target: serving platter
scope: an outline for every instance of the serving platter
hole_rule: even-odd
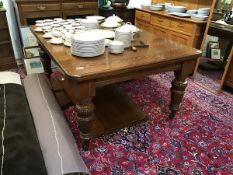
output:
[[[167,14],[170,14],[168,15],[176,16],[180,17],[185,18],[191,17],[190,14],[186,13],[172,12]]]

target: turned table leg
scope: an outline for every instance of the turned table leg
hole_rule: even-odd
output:
[[[80,101],[79,104],[76,104],[77,116],[78,123],[79,127],[80,134],[81,140],[82,138],[83,146],[84,150],[88,150],[89,146],[89,140],[91,139],[92,135],[92,131],[93,121],[92,121],[94,114],[94,106],[91,100],[91,98],[87,99],[85,99]]]
[[[174,118],[176,113],[179,108],[181,102],[185,92],[185,90],[187,86],[186,76],[182,76],[181,72],[180,71],[176,71],[174,72],[175,76],[175,79],[172,81],[171,94],[170,111],[171,109],[170,119]]]
[[[75,108],[77,112],[78,130],[79,128],[80,137],[82,141],[82,145],[84,150],[88,150],[89,146],[89,142],[93,135],[93,126],[94,110],[94,106],[92,102],[92,99],[95,95],[95,83],[90,82],[80,83],[75,80],[77,79],[73,79],[65,78],[63,85],[64,85],[65,89],[69,96],[72,100],[75,105]]]
[[[51,64],[51,60],[49,56],[48,57],[47,53],[42,50],[42,48],[40,48],[39,51],[40,58],[43,65],[46,76],[50,78],[51,72],[52,74]]]

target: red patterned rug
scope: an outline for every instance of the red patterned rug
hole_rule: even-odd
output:
[[[70,107],[64,111],[67,120],[76,138],[82,156],[87,166],[90,168],[91,174],[106,175],[110,174],[117,175],[158,175],[178,174],[191,175],[229,175],[233,173],[233,98],[223,94],[217,96],[201,88],[190,80],[180,109],[174,120],[167,120],[169,112],[168,106],[170,97],[170,81],[174,78],[172,73],[154,75],[143,79],[134,80],[121,83],[119,85],[137,105],[141,109],[149,116],[149,120],[136,126],[123,129],[118,132],[95,139],[91,140],[89,151],[84,151],[80,145],[80,139],[78,135],[76,115],[73,107]]]
[[[168,105],[170,101],[170,82],[174,77],[172,73],[166,73],[155,75],[141,79],[129,81],[118,84],[119,88],[125,91],[130,98],[136,103],[138,107],[146,113],[149,117],[149,121],[137,125],[133,127],[125,128],[115,133],[91,140],[89,151],[84,151],[81,147],[75,111],[73,107],[67,108],[64,113],[76,139],[81,154],[92,175],[107,175],[111,174],[116,175],[184,175],[229,175],[233,174],[233,97],[223,94],[217,96],[195,84],[190,80],[179,112],[173,120],[167,120],[169,112]],[[24,78],[25,74],[24,71],[21,67],[18,71]]]

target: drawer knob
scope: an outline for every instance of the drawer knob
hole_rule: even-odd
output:
[[[158,22],[163,22],[163,20],[159,19],[158,18]]]
[[[38,8],[38,9],[42,11],[46,9],[46,7],[41,5],[36,7]]]
[[[83,9],[85,7],[82,5],[78,5],[76,6],[80,9]]]

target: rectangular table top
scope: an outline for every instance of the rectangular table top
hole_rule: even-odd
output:
[[[113,54],[109,53],[107,47],[104,54],[96,57],[90,58],[82,58],[72,55],[69,48],[63,45],[52,45],[49,40],[42,37],[44,33],[38,33],[33,30],[35,26],[32,26],[31,29],[40,44],[47,53],[59,66],[66,75],[70,77],[75,77],[78,81],[95,79],[98,76],[117,75],[123,72],[139,70],[142,70],[146,68],[153,68],[151,67],[170,65],[184,61],[195,59],[201,54],[201,51],[175,42],[165,38],[158,37],[151,33],[144,31],[140,32],[135,35],[133,43],[138,44],[140,40],[149,45],[149,48],[137,48],[137,51],[135,52],[130,49],[125,49],[124,54]]]

